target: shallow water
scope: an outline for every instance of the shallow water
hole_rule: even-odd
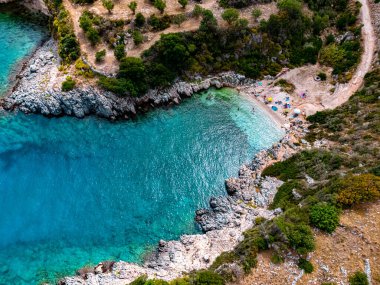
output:
[[[159,239],[174,239],[185,233],[196,233],[198,229],[193,221],[194,213],[197,208],[206,206],[211,195],[224,195],[224,178],[236,175],[240,165],[248,160],[259,150],[268,147],[282,136],[282,132],[257,106],[252,113],[253,103],[238,96],[233,90],[225,89],[217,91],[212,90],[198,95],[169,110],[156,110],[134,121],[112,123],[105,120],[90,118],[80,120],[72,118],[47,119],[42,116],[17,114],[0,114],[0,208],[2,212],[0,219],[0,284],[35,284],[44,280],[52,280],[71,273],[80,267],[108,259],[140,262],[143,255],[155,246]],[[6,59],[8,51],[0,46],[0,56]],[[0,31],[7,27],[0,20]],[[20,52],[15,62],[25,54]],[[25,33],[29,32],[27,25]]]
[[[0,3],[0,78],[0,95],[4,93],[9,86],[9,77],[16,66],[16,63],[30,53],[36,46],[46,35],[46,30],[42,29],[40,25],[34,24],[27,21],[22,17],[15,16],[14,14],[2,12],[3,9]]]

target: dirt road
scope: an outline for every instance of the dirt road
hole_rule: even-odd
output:
[[[333,109],[347,101],[362,85],[365,74],[370,71],[373,58],[375,50],[375,46],[376,38],[372,24],[370,10],[368,0],[358,0],[362,5],[361,12],[361,16],[363,27],[362,27],[363,53],[360,62],[355,73],[349,83],[339,86],[331,97],[325,98],[322,103],[326,109]]]

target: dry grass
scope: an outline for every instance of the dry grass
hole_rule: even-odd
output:
[[[63,0],[64,5],[71,15],[74,23],[74,29],[79,41],[82,52],[87,58],[91,65],[104,72],[109,73],[114,73],[117,71],[118,63],[113,54],[113,50],[104,43],[100,43],[94,48],[86,38],[82,30],[79,26],[79,19],[83,11],[88,10],[102,17],[116,20],[120,19],[127,20],[133,20],[134,16],[128,6],[132,0],[116,0],[114,9],[111,14],[103,7],[101,1],[95,1],[95,3],[90,5],[75,5],[69,0]],[[161,34],[178,32],[191,31],[198,29],[200,23],[200,19],[188,18],[181,26],[173,25],[169,28],[163,31],[157,32],[148,32],[144,34],[146,40],[143,44],[136,46],[132,43],[126,46],[127,56],[140,56],[142,52],[152,46],[155,42],[159,40]],[[277,8],[276,3],[272,3],[256,5],[240,10],[241,16],[249,20],[250,25],[257,25],[251,15],[252,9],[259,8],[262,12],[260,19],[267,19],[272,14],[277,12]],[[175,15],[190,12],[194,9],[196,2],[190,0],[185,10],[180,6],[177,0],[166,0],[166,6],[165,13],[169,15]],[[205,0],[199,5],[206,9],[212,10],[220,26],[224,26],[227,24],[220,18],[223,10],[219,5],[217,0]],[[159,15],[160,13],[151,3],[149,0],[137,0],[137,6],[136,13],[141,13],[147,18],[154,14]],[[107,54],[103,63],[95,63],[95,52],[106,48]],[[123,30],[128,30],[131,25],[126,25]]]
[[[317,248],[311,255],[311,261],[314,266],[314,272],[310,274],[306,274],[295,284],[312,284],[319,285],[324,282],[335,282],[338,284],[348,284],[348,276],[359,270],[364,272],[364,260],[369,258],[372,274],[372,284],[376,285],[380,284],[380,206],[380,202],[363,205],[355,209],[345,211],[340,220],[341,224],[334,233],[330,235],[317,231],[315,233]],[[289,259],[284,263],[279,265],[275,265],[270,262],[270,251],[263,254],[259,255],[257,267],[253,269],[250,274],[240,281],[239,285],[262,285],[266,284],[277,285],[283,285],[292,284],[300,272],[294,260]]]

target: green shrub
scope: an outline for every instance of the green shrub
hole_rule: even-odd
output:
[[[74,61],[79,58],[80,54],[80,50],[79,43],[75,35],[72,21],[67,10],[66,10],[61,1],[56,1],[52,7],[52,13],[54,17],[53,27],[53,31],[58,39],[58,52],[60,56],[64,63],[70,63]]]
[[[103,50],[96,52],[95,56],[96,62],[102,62],[104,59],[106,55],[106,51],[104,48]]]
[[[333,206],[326,204],[318,204],[316,205],[311,207],[310,212],[310,220],[311,224],[320,229],[325,231],[329,233],[332,233],[336,228],[339,224],[339,213],[337,209]]]
[[[125,44],[121,43],[120,43],[116,45],[114,51],[115,58],[119,61],[121,61],[124,57],[125,59],[126,54],[125,49]]]
[[[230,25],[238,20],[239,16],[239,11],[237,9],[233,8],[226,8],[222,14],[222,19],[224,20]]]
[[[314,238],[311,230],[309,226],[305,224],[296,224],[282,220],[283,219],[278,219],[276,222],[279,227],[286,236],[289,242],[289,245],[293,248],[300,254],[305,254],[314,250],[315,248]]]
[[[94,3],[95,0],[72,0],[73,3],[78,4],[90,4]]]
[[[216,273],[212,272],[213,271],[203,270],[205,271],[200,271],[195,274],[193,285],[224,285],[225,283],[222,277]]]
[[[114,4],[112,0],[102,0],[102,4],[104,8],[106,8],[109,13],[111,13],[114,7]]]
[[[306,274],[307,273],[312,273],[314,269],[314,268],[311,262],[305,259],[301,258],[300,257],[298,264],[298,266],[299,268],[304,270]]]
[[[166,2],[163,0],[154,0],[153,4],[155,8],[156,8],[162,13],[163,13],[166,7]]]
[[[293,189],[298,190],[304,188],[298,180],[292,180],[285,183],[279,187],[277,192],[276,193],[272,203],[270,206],[271,209],[280,208],[284,210],[286,210],[292,207],[296,206],[297,202],[294,197],[293,193]]]
[[[283,90],[284,91],[288,93],[292,93],[295,89],[295,88],[294,84],[291,83],[284,79],[281,79],[275,82],[275,86],[280,86]]]
[[[317,76],[322,80],[320,81],[326,81],[327,77],[327,75],[323,72],[319,72]]]
[[[256,20],[262,15],[262,11],[260,9],[256,8],[252,10],[252,17]]]
[[[176,14],[178,15],[174,15],[172,18],[172,23],[177,25],[178,27],[182,25],[181,24],[185,21],[186,21],[186,16],[183,14]]]
[[[137,7],[137,2],[135,1],[133,1],[129,3],[128,6],[132,12],[133,14],[134,15],[136,11]]]
[[[69,75],[63,83],[62,81],[62,85],[61,89],[63,92],[67,92],[74,89],[74,88],[76,84],[76,83]]]
[[[332,153],[328,151],[318,150],[308,150],[294,155],[290,158],[284,161],[275,163],[265,169],[262,173],[263,176],[273,176],[285,181],[289,179],[303,178],[305,174],[306,174],[316,179],[317,178],[319,179],[324,176],[329,174],[333,170],[339,169],[343,163],[343,159],[340,155]]]
[[[349,281],[350,285],[369,285],[368,279],[366,274],[362,272],[358,271],[355,274],[349,277]]]
[[[141,27],[145,25],[145,18],[142,13],[137,13],[136,16],[135,20],[135,24],[137,27]]]
[[[273,254],[272,254],[270,259],[272,263],[277,265],[283,263],[284,259],[279,254],[275,253]]]
[[[151,15],[148,19],[148,24],[152,27],[153,31],[161,31],[167,29],[169,26],[170,28],[171,20],[170,16],[166,15],[162,16],[163,17],[158,17],[155,15]]]
[[[142,34],[139,30],[134,30],[132,34],[132,35],[134,42],[135,45],[139,45],[143,42],[144,38]]]
[[[188,3],[188,0],[178,0],[178,2],[181,6],[184,10],[185,9]]]

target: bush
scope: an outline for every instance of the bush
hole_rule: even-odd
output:
[[[272,253],[270,260],[272,263],[277,265],[282,263],[284,260],[281,256],[275,253],[273,255]]]
[[[178,0],[178,3],[183,7],[181,8],[185,9],[188,3],[188,0]]]
[[[134,15],[137,8],[137,2],[135,1],[133,1],[129,3],[128,6],[129,7],[133,14]]]
[[[366,274],[362,272],[358,271],[356,273],[349,278],[349,281],[350,285],[369,285],[369,282]]]
[[[183,14],[176,14],[178,15],[174,15],[172,18],[172,23],[178,25],[179,28],[183,22],[186,21],[186,16]]]
[[[301,258],[300,257],[298,264],[298,266],[299,268],[304,270],[306,274],[307,273],[312,273],[314,269],[314,268],[311,262],[305,259]]]
[[[102,62],[104,59],[106,55],[106,51],[104,48],[103,50],[96,52],[95,56],[96,62]]]
[[[75,88],[76,83],[69,75],[63,83],[62,81],[62,85],[61,89],[63,92],[67,92]]]
[[[120,43],[116,45],[114,51],[115,58],[119,61],[120,61],[126,56],[125,49],[125,45],[121,43]]]
[[[111,13],[114,7],[114,4],[112,0],[102,0],[102,4],[104,7],[105,8],[106,8],[109,13]]]
[[[153,28],[153,31],[161,31],[166,29],[169,27],[170,27],[171,22],[171,18],[167,15],[165,15],[161,17],[157,17],[156,15],[151,15],[148,20],[148,24]]]
[[[256,8],[257,9],[253,9],[252,13],[252,17],[256,20],[262,15],[262,11],[260,9]]]
[[[135,24],[137,27],[141,27],[145,25],[145,17],[141,14],[143,13],[137,13],[136,16],[135,20]]]
[[[338,187],[339,188],[337,198],[337,202],[345,206],[352,206],[359,203],[368,202],[374,201],[380,198],[380,178],[372,174],[360,174],[362,175],[350,176],[341,180]]]
[[[306,174],[316,179],[331,174],[331,171],[334,170],[339,169],[342,164],[343,160],[340,155],[334,154],[328,151],[316,150],[311,150],[309,151],[303,151],[299,153],[284,161],[275,163],[265,169],[262,173],[263,176],[273,176],[285,181],[289,179],[303,178],[305,174]]]
[[[143,42],[144,38],[142,34],[139,30],[134,30],[132,34],[132,35],[134,42],[135,45],[139,45]]]
[[[224,20],[230,25],[238,20],[239,16],[239,11],[237,9],[233,8],[226,8],[222,14],[222,19]]]
[[[323,72],[319,72],[317,76],[322,80],[320,81],[326,81],[327,77],[327,75]]]
[[[156,8],[162,13],[163,13],[166,7],[166,2],[163,0],[154,0],[153,4],[155,8]]]
[[[64,63],[70,63],[75,60],[79,58],[80,54],[80,50],[79,43],[75,35],[74,31],[73,24],[70,17],[68,12],[63,5],[62,2],[56,1],[52,8],[52,12],[54,16],[54,21],[53,23],[54,31],[58,40],[58,52],[60,56]]]
[[[224,285],[225,283],[222,277],[216,273],[212,272],[213,271],[203,270],[205,271],[200,271],[195,274],[193,285]]]
[[[333,206],[326,204],[318,204],[316,205],[311,207],[310,212],[310,220],[311,224],[320,229],[325,231],[329,233],[331,233],[335,230],[339,223],[339,213],[337,209]]]

